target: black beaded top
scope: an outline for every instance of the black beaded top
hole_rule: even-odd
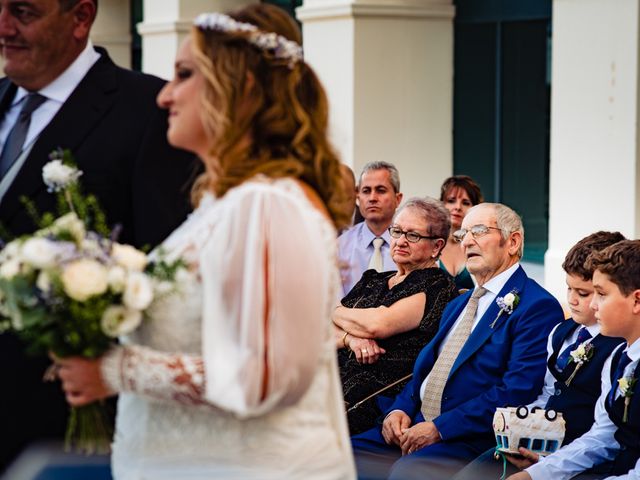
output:
[[[365,272],[360,280],[342,300],[342,305],[351,308],[371,308],[391,305],[400,300],[421,292],[426,294],[425,308],[418,328],[383,339],[377,340],[379,345],[387,351],[376,363],[369,365],[360,364],[349,349],[339,349],[338,356],[342,383],[347,408],[383,387],[411,373],[416,359],[420,351],[433,337],[437,331],[442,313],[448,302],[457,296],[457,290],[451,278],[437,267],[411,271],[404,280],[393,287],[389,288],[389,280],[396,272],[377,272],[371,269]],[[350,433],[355,434],[374,427],[376,418],[380,413],[374,397],[348,414]],[[385,397],[394,397],[406,385],[407,380],[382,393]]]

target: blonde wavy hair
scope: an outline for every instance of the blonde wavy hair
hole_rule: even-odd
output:
[[[327,138],[328,116],[328,103],[324,89],[312,69],[302,60],[293,65],[251,45],[246,40],[248,33],[240,31],[224,32],[202,29],[194,26],[192,30],[192,46],[197,67],[204,77],[202,120],[205,131],[211,140],[210,159],[203,159],[206,171],[196,180],[191,197],[196,204],[205,190],[212,190],[218,197],[255,175],[262,174],[272,178],[291,177],[301,180],[313,188],[324,202],[336,226],[340,228],[350,222],[349,214],[345,209],[346,193],[342,185],[340,163]],[[279,8],[268,4],[254,4],[227,14],[235,20],[252,24],[265,32],[274,32],[300,44],[301,36],[298,27],[288,14]]]

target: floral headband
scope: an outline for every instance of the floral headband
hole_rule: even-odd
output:
[[[299,44],[273,32],[264,32],[259,30],[255,25],[237,21],[226,14],[218,13],[202,13],[194,20],[194,25],[201,30],[208,30],[228,33],[239,32],[245,32],[249,34],[248,38],[248,42],[260,49],[271,54],[278,59],[288,60],[288,67],[293,68],[296,63],[303,60],[303,53],[302,48]]]

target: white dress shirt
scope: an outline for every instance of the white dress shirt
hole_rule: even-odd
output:
[[[343,294],[346,295],[361,278],[363,273],[368,269],[368,265],[374,252],[373,240],[377,237],[370,229],[364,220],[350,228],[341,234],[338,239],[338,254],[340,265],[343,288]],[[384,241],[381,248],[383,263],[383,267],[382,271],[396,271],[397,267],[393,261],[390,254],[390,244],[391,238],[387,229],[380,236]]]
[[[91,68],[100,57],[99,53],[94,50],[92,43],[88,41],[87,46],[68,68],[52,82],[37,92],[48,99],[32,113],[29,127],[21,153],[11,167],[0,181],[0,202],[4,196],[23,165],[39,135],[50,122]],[[7,110],[0,124],[0,152],[3,147],[11,130],[16,122],[26,96],[31,93],[19,86],[11,104]]]
[[[601,394],[596,404],[594,417],[595,421],[591,429],[580,437],[546,458],[541,458],[539,462],[526,469],[533,480],[567,480],[595,465],[614,459],[620,448],[619,444],[614,437],[617,427],[611,420],[605,408],[605,403],[611,387],[611,362],[616,352],[621,348],[626,348],[626,343],[614,350],[604,364],[601,379]],[[625,369],[624,376],[631,375],[636,367],[640,358],[640,340],[637,340],[625,350],[632,362]],[[638,461],[634,469],[623,475],[614,477],[608,477],[608,479],[627,480],[640,480],[640,461]],[[616,398],[621,395],[620,389],[616,390]]]
[[[555,394],[555,378],[548,368],[546,369],[543,389],[537,399],[527,406],[530,410],[535,407],[545,408],[549,398]],[[577,340],[579,332],[584,327],[577,327],[563,342],[559,351],[559,355],[563,353],[568,347],[573,345]],[[598,323],[585,327],[592,337],[584,342],[586,344],[590,343],[600,332],[600,325]],[[556,330],[561,324],[557,324],[553,329],[548,337],[547,348],[547,361],[553,353],[552,340]]]
[[[479,298],[477,310],[472,326],[471,332],[473,332],[479,321],[486,312],[506,283],[519,267],[519,262],[492,278],[483,285],[482,285],[487,291],[483,296]],[[438,355],[452,333],[462,320],[466,311],[467,307],[465,306],[441,343],[438,348]],[[425,378],[421,385],[420,392],[420,397],[424,398],[424,392],[430,373]]]
[[[25,141],[25,145],[31,144],[40,133],[50,122],[96,61],[100,58],[100,54],[94,50],[92,43],[89,41],[83,51],[67,69],[51,83],[37,92],[48,99],[32,113],[30,124]],[[0,125],[0,151],[4,144],[10,131],[17,119],[26,96],[30,93],[22,87],[18,87],[16,94]]]

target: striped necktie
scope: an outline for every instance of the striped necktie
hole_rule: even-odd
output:
[[[482,287],[477,287],[468,302],[465,313],[462,319],[451,334],[441,351],[429,375],[425,388],[421,410],[426,421],[431,421],[441,414],[441,407],[442,395],[452,367],[460,352],[469,337],[477,311],[479,299],[488,291]]]

